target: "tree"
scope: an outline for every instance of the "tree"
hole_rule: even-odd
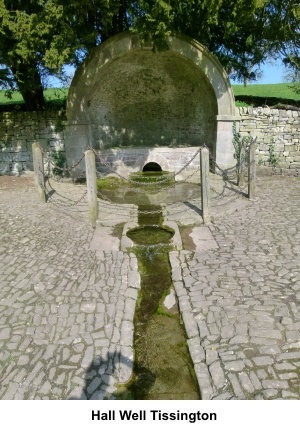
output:
[[[288,79],[292,82],[291,87],[296,93],[300,94],[300,6],[298,2],[291,0],[286,1],[278,0],[274,0],[273,7],[276,11],[276,13],[282,17],[282,25],[280,29],[280,34],[279,36],[283,43],[278,44],[277,48],[281,53],[283,57],[283,62],[288,70]]]
[[[59,24],[62,14],[62,10],[50,1],[14,0],[10,1],[0,0],[0,60],[2,64],[9,68],[13,76],[14,80],[12,88],[18,88],[23,96],[26,105],[28,109],[44,109],[43,87],[41,79],[41,70],[46,58],[47,51],[55,41],[55,35],[61,30]],[[61,62],[65,61],[66,56],[62,54]]]
[[[70,2],[66,0],[0,0],[0,63],[5,71],[1,72],[1,79],[2,87],[20,90],[28,110],[41,110],[45,107],[43,78],[52,75],[61,76],[63,65],[67,63],[78,65],[93,48],[111,36],[128,28],[128,1],[95,0],[92,2],[88,0],[74,0]]]
[[[143,1],[144,9],[148,11],[142,15],[142,19],[136,21],[136,25],[141,33],[146,35],[151,23],[151,33],[155,35],[158,40],[173,30],[187,35],[199,41],[218,57],[224,67],[231,76],[245,84],[249,81],[257,79],[261,74],[259,66],[271,58],[277,58],[283,55],[288,56],[291,62],[299,71],[299,36],[300,8],[298,3],[294,0],[218,0],[214,1],[208,0],[195,0],[183,1],[175,0],[167,2],[159,1]],[[162,20],[165,26],[160,23]]]
[[[110,37],[129,28],[139,33],[144,43],[153,43],[154,49],[167,49],[166,38],[175,31],[196,39],[217,55],[228,72],[233,70],[236,77],[245,82],[256,78],[261,62],[281,51],[299,69],[299,7],[296,0],[165,0],[70,0],[0,0],[0,74],[0,78],[6,87],[18,88],[23,96],[27,109],[44,109],[45,105],[43,95],[43,77],[53,74],[61,75],[64,64],[78,65],[90,51]]]

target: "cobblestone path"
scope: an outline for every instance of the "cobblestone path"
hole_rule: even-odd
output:
[[[133,317],[139,285],[136,256],[120,251],[93,251],[90,246],[94,233],[87,223],[86,212],[74,215],[66,206],[61,213],[54,206],[38,204],[36,191],[30,178],[0,178],[0,399],[98,399],[109,398],[119,382],[126,381],[131,373],[133,356]],[[171,253],[172,274],[203,399],[300,399],[300,222],[300,179],[273,177],[259,179],[257,186],[258,197],[256,201],[238,204],[235,211],[218,213],[209,229],[218,247],[201,252],[175,251]],[[109,208],[100,215],[105,218],[103,225],[111,226],[132,219],[132,213],[119,214],[113,219]],[[72,197],[81,196],[83,189],[72,187]],[[226,208],[226,202],[220,200],[220,208]]]
[[[39,205],[32,181],[19,178],[6,178],[11,185],[12,180],[18,187],[17,191],[5,186],[5,177],[0,180],[0,244],[0,399],[98,399],[107,398],[116,388],[115,383],[127,380],[131,373],[133,356],[132,346],[133,328],[133,316],[139,283],[136,257],[122,252],[96,252],[89,249],[93,231],[87,223],[54,211],[49,205]]]
[[[258,199],[243,209],[217,220],[210,228],[218,248],[199,253],[183,251],[170,254],[174,281],[189,340],[189,344],[197,374],[203,399],[300,399],[300,393],[300,184],[300,180],[294,178],[272,177],[258,180]]]

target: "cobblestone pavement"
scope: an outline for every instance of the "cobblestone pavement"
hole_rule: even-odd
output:
[[[119,383],[127,380],[131,373],[133,356],[133,316],[140,282],[135,255],[119,251],[96,251],[90,248],[94,232],[89,226],[84,198],[84,187],[70,184],[61,184],[60,191],[75,201],[82,198],[82,211],[76,211],[71,203],[55,206],[54,197],[51,205],[38,205],[36,189],[30,176],[16,178],[0,177],[0,399],[108,399]],[[233,191],[220,196],[214,222],[209,228],[218,247],[201,252],[175,251],[171,253],[172,274],[203,399],[300,399],[300,309],[299,305],[300,289],[300,179],[274,177],[260,179],[257,185],[258,200],[252,202],[236,199],[228,212]],[[132,207],[114,213],[110,205],[102,205],[100,212],[101,225],[111,226],[137,218]]]
[[[219,248],[197,253],[185,251],[171,253],[173,279],[188,337],[188,342],[195,367],[203,399],[300,399],[300,393],[300,221],[300,180],[295,178],[271,177],[258,180],[258,198],[243,209],[219,219],[209,227]]]
[[[0,360],[0,399],[96,399],[109,398],[111,392],[116,390],[116,383],[127,380],[131,374],[133,355],[132,345],[133,331],[133,317],[139,284],[136,256],[118,251],[101,253],[89,250],[94,231],[84,221],[86,214],[79,214],[78,219],[52,209],[50,205],[37,204],[37,195],[31,178],[16,178],[0,177]],[[73,195],[82,190],[72,186]],[[65,184],[62,188],[65,192],[69,185]]]
[[[213,174],[209,174],[210,194],[210,203],[212,220],[216,220],[224,216],[224,214],[230,214],[249,205],[249,201],[247,197],[247,183],[239,187],[235,185],[235,180],[224,180],[221,175]],[[204,223],[201,214],[201,208],[200,187],[199,189],[199,197],[187,202],[179,202],[167,205],[163,205],[163,210],[164,220],[175,221],[179,226],[196,225],[200,225]]]

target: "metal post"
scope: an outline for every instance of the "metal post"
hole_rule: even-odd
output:
[[[39,199],[40,203],[46,203],[45,183],[44,174],[44,166],[43,155],[38,143],[33,143],[32,146],[33,163],[35,176],[35,183],[37,187],[39,195]]]
[[[248,197],[251,201],[255,198],[255,191],[256,171],[256,155],[255,157],[256,147],[255,142],[250,143],[249,151],[249,155],[248,176]]]
[[[91,223],[92,227],[96,228],[96,222],[98,218],[98,206],[97,193],[96,174],[95,155],[92,150],[86,150],[85,153],[86,178],[87,184],[87,193],[89,212],[89,216]]]
[[[205,147],[200,150],[200,165],[201,185],[201,189],[202,211],[203,223],[210,223],[211,219],[210,209],[209,192],[209,150]]]

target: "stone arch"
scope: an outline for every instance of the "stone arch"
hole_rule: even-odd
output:
[[[156,171],[162,171],[162,169],[159,163],[155,162],[147,162],[144,166],[142,170],[143,172]]]
[[[141,156],[137,159],[135,164],[135,168],[138,168],[138,170],[143,171],[143,169],[147,164],[152,163],[159,165],[163,171],[168,171],[172,170],[169,163],[165,157],[153,150],[154,151],[151,151],[146,155]]]
[[[89,92],[97,80],[101,68],[109,62],[118,58],[130,51],[136,49],[142,49],[138,35],[128,32],[124,32],[109,39],[96,49],[78,69],[75,75],[70,88],[67,103],[67,116],[69,120],[86,120],[85,112],[88,106]],[[204,72],[212,86],[216,95],[218,107],[218,115],[235,115],[235,104],[234,97],[229,80],[225,71],[217,59],[202,45],[198,42],[185,36],[179,35],[174,35],[168,39],[169,50],[177,53],[190,60]]]
[[[144,56],[151,51],[152,47],[142,47],[138,35],[129,32],[125,32],[111,38],[97,48],[93,52],[83,63],[76,72],[70,88],[67,103],[67,116],[70,127],[66,134],[66,147],[67,159],[73,158],[67,154],[74,154],[88,145],[101,148],[102,140],[94,137],[105,134],[105,139],[110,142],[119,141],[121,147],[131,144],[133,138],[135,146],[163,146],[166,141],[166,146],[179,147],[181,143],[168,136],[169,139],[164,141],[165,136],[154,136],[150,143],[143,140],[142,132],[138,133],[135,128],[116,126],[117,120],[127,114],[126,107],[122,107],[122,98],[115,100],[113,109],[111,103],[112,94],[108,91],[109,96],[104,104],[100,97],[95,100],[95,95],[99,89],[103,90],[102,74],[106,71],[108,77],[106,81],[108,88],[111,74],[121,61],[139,53]],[[194,129],[195,136],[194,140],[190,139],[189,147],[204,144],[210,145],[217,162],[221,167],[228,167],[234,164],[232,141],[232,122],[236,121],[234,96],[227,76],[223,68],[218,61],[206,48],[196,41],[182,35],[174,35],[168,39],[169,51],[164,56],[172,55],[174,60],[179,61],[186,71],[193,69],[204,83],[197,96],[201,103],[210,102],[210,118],[200,105],[204,119],[196,124],[192,124],[186,134],[189,138]],[[114,109],[115,120],[112,125],[109,121],[111,116]],[[101,116],[100,120],[94,112],[101,108]],[[133,114],[127,122],[137,122]],[[135,64],[128,61],[129,67],[135,68]],[[205,134],[209,134],[208,138],[209,142],[205,141]],[[208,122],[212,124],[212,129],[208,128]],[[161,124],[161,129],[164,130],[165,124]],[[178,130],[182,129],[180,120]],[[190,114],[190,122],[194,116]],[[196,139],[199,132],[200,138]],[[137,106],[136,112],[140,112]],[[123,77],[119,76],[120,82]],[[153,143],[156,138],[157,144]],[[159,75],[154,78],[159,79]]]

